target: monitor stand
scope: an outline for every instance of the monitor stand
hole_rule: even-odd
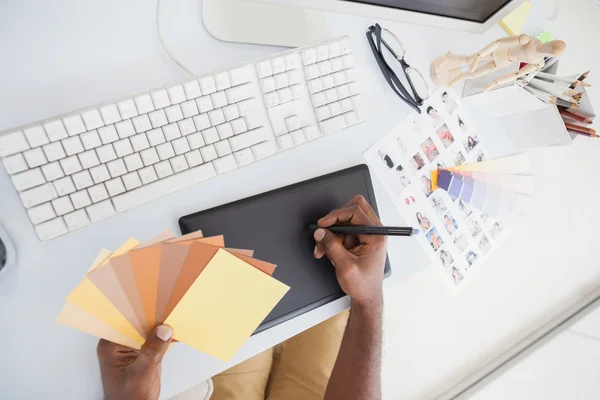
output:
[[[202,16],[205,27],[215,38],[225,41],[292,47],[300,47],[324,41],[327,36],[325,13],[321,11],[280,5],[241,0],[203,0]]]

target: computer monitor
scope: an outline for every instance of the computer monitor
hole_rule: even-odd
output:
[[[208,30],[216,37],[223,40],[290,46],[299,46],[320,41],[326,38],[325,22],[323,11],[330,11],[370,17],[377,21],[392,20],[477,33],[484,33],[526,0],[203,0],[203,19]]]

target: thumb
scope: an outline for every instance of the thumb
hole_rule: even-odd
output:
[[[150,365],[157,365],[161,363],[163,357],[171,343],[173,335],[173,331],[171,327],[167,325],[158,325],[147,338],[145,343],[141,347],[138,359],[141,361]]]
[[[350,258],[350,254],[344,246],[340,238],[328,230],[324,229],[317,229],[314,234],[314,238],[317,243],[317,247],[327,256],[334,266],[339,266],[341,265]]]

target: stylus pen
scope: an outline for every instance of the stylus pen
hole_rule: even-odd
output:
[[[340,234],[363,235],[395,236],[410,236],[417,235],[421,232],[419,230],[411,227],[396,227],[374,226],[341,225],[337,225],[325,228],[334,233]],[[307,226],[308,230],[314,231],[320,228],[317,224],[310,224]]]

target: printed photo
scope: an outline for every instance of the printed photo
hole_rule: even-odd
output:
[[[479,144],[479,140],[477,136],[468,136],[463,142],[463,146],[465,149],[467,153],[469,153]]]
[[[437,193],[432,196],[430,200],[432,207],[436,212],[438,216],[442,215],[447,211],[447,207],[442,199],[440,194],[438,193]]]
[[[441,249],[439,254],[441,262],[444,267],[444,268],[448,268],[454,261],[453,257],[452,256],[448,250],[444,248],[445,249]]]
[[[485,255],[491,248],[491,244],[488,237],[484,234],[479,242],[479,247],[481,251],[481,253]]]
[[[459,284],[464,278],[463,274],[460,271],[456,266],[452,266],[447,270],[455,286],[458,286]]]
[[[436,169],[445,169],[446,167],[445,163],[442,161],[438,161],[436,164]]]
[[[389,169],[393,169],[395,165],[393,161],[390,156],[381,151],[378,151],[378,154],[384,164],[386,164]]]
[[[468,129],[463,121],[460,116],[457,119],[457,121],[460,131],[464,137],[465,135],[466,137]]]
[[[409,196],[405,198],[405,202],[407,206],[408,205],[416,203],[416,199],[412,196]]]
[[[424,142],[422,143],[421,147],[426,156],[429,161],[429,162],[433,162],[438,155],[439,157],[439,151],[433,142],[431,138],[429,138]]]
[[[414,119],[411,124],[412,128],[422,137],[427,136],[427,133],[425,129],[422,124],[422,120],[417,116],[418,117]]]
[[[489,232],[491,237],[494,239],[498,239],[501,234],[504,230],[504,226],[499,222],[495,222]]]
[[[474,251],[470,250],[469,250],[466,255],[465,257],[467,262],[469,265],[470,268],[473,264],[478,258],[478,256]]]
[[[489,218],[488,214],[484,212],[482,213],[481,213],[480,217],[482,221],[484,224],[485,226],[485,224]]]
[[[450,152],[451,161],[454,166],[458,166],[464,164],[466,160],[465,156],[462,151],[451,149]]]
[[[466,250],[468,246],[468,242],[467,241],[463,235],[459,235],[454,239],[454,243],[455,245],[458,249],[460,253],[462,253]]]
[[[424,174],[421,178],[423,194],[424,193],[426,197],[427,197],[431,196],[433,192],[432,187],[432,181],[425,175]]]
[[[444,124],[437,130],[437,134],[438,136],[442,142],[445,148],[447,148],[454,143],[455,140],[446,124]]]
[[[458,226],[455,220],[449,212],[448,214],[444,215],[443,219],[443,223],[445,228],[449,235],[453,235],[458,229]]]
[[[426,111],[426,112],[431,118],[434,128],[436,128],[441,125],[444,121],[444,119],[440,116],[438,112],[434,107],[430,106],[429,106]]]
[[[476,158],[477,162],[481,162],[486,160],[486,157],[485,157],[483,152],[480,148],[477,152],[477,154]]]
[[[432,225],[429,219],[425,213],[417,212],[416,215],[417,222],[420,228],[424,231],[426,231],[430,229]]]
[[[405,144],[401,138],[399,136],[396,140],[397,143],[400,150],[402,154],[405,154],[407,152],[407,148]]]
[[[450,115],[454,113],[458,107],[458,105],[457,104],[447,92],[443,92],[441,97],[442,101],[445,105],[446,109],[446,112]]]
[[[472,213],[473,212],[471,206],[465,203],[461,200],[459,200],[458,205],[459,211],[462,218],[466,220]]]
[[[436,251],[442,247],[444,243],[443,240],[439,234],[439,233],[435,227],[433,227],[427,234],[426,232],[426,237],[432,247],[434,251]]]
[[[396,168],[388,173],[387,178],[388,181],[395,194],[397,195],[401,193],[411,184],[411,180],[408,177],[404,169],[400,164]]]
[[[481,227],[479,223],[475,218],[471,218],[471,219],[467,221],[467,224],[470,232],[474,239],[475,238],[482,232],[482,231]]]
[[[425,166],[425,163],[422,157],[419,153],[416,153],[410,160],[411,166],[413,167],[415,171],[417,171],[421,169]]]

